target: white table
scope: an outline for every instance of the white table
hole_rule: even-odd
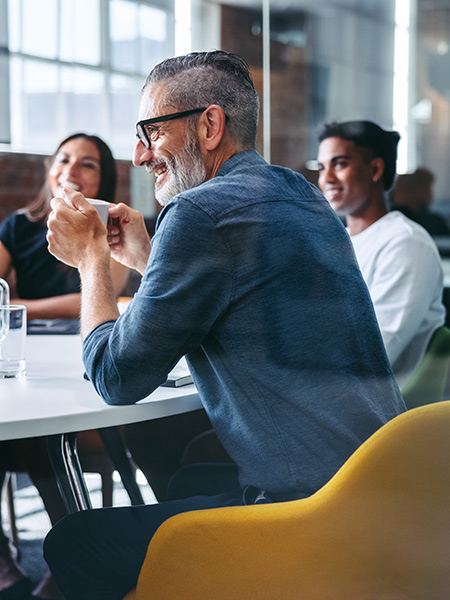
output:
[[[60,488],[68,510],[73,511],[91,506],[76,452],[76,431],[108,428],[186,412],[200,408],[201,404],[195,386],[191,384],[178,388],[160,387],[145,399],[134,405],[122,406],[109,406],[98,396],[91,383],[83,378],[84,369],[81,358],[81,341],[79,335],[29,335],[27,339],[27,367],[25,379],[0,379],[0,440],[16,439],[48,435],[50,454]]]

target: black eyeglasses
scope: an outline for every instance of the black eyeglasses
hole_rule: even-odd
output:
[[[152,129],[147,126],[152,124],[171,120],[191,115],[197,113],[204,112],[207,108],[196,108],[198,109],[193,109],[152,118],[139,121],[136,125],[136,135],[143,144],[146,149],[150,149],[152,141],[155,142],[158,136],[158,129]]]

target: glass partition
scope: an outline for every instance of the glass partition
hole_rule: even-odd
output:
[[[0,21],[3,25],[0,69],[3,89],[10,92],[8,101],[2,100],[0,123],[2,150],[51,152],[57,141],[83,122],[108,141],[119,158],[129,158],[134,142],[134,129],[140,88],[149,70],[164,57],[196,50],[220,48],[241,54],[249,62],[262,103],[257,148],[269,161],[306,172],[311,178],[317,151],[316,130],[324,121],[365,118],[400,131],[399,172],[411,172],[422,166],[434,172],[434,207],[450,219],[450,171],[446,165],[450,142],[450,2],[446,0],[307,0],[49,0],[0,0]]]
[[[415,83],[413,100],[410,110],[415,129],[416,162],[411,167],[425,167],[431,170],[435,177],[433,189],[434,199],[434,208],[450,219],[450,171],[448,167],[450,152],[450,2],[439,0],[419,1],[417,7],[417,19],[415,27],[416,46],[414,70]]]

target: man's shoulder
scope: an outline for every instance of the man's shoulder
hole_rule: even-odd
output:
[[[233,207],[242,207],[246,204],[263,203],[275,199],[284,198],[297,199],[302,198],[315,199],[319,192],[300,174],[286,167],[268,164],[254,149],[238,153],[223,163],[216,176],[199,186],[180,194],[181,198],[187,199],[208,211],[214,207],[220,209],[226,206]]]
[[[386,229],[391,235],[394,238],[409,240],[413,243],[435,247],[435,242],[427,230],[421,225],[408,217],[401,212],[395,210],[388,213],[384,218],[386,225]]]
[[[307,219],[312,219],[311,210],[303,210],[303,204],[316,204],[315,214],[324,210],[331,211],[327,202],[317,189],[300,174],[285,167],[270,165],[254,150],[239,152],[223,163],[217,175],[213,178],[194,188],[181,192],[165,207],[158,221],[158,230],[164,219],[166,228],[169,224],[176,226],[181,221],[184,226],[203,227],[216,227],[220,224],[228,225],[238,221],[252,223],[258,218],[262,221],[272,222],[283,218],[300,221],[306,227]],[[281,205],[285,206],[281,212]]]
[[[398,211],[393,211],[388,213],[359,235],[352,238],[356,250],[360,253],[364,252],[379,256],[398,255],[404,261],[414,261],[418,254],[425,252],[439,260],[439,254],[435,242],[424,228]]]
[[[389,212],[374,223],[366,230],[362,233],[368,235],[361,235],[361,240],[371,237],[375,237],[380,241],[388,242],[392,241],[407,240],[414,242],[434,245],[434,241],[427,231],[420,225],[399,211],[394,210]]]
[[[219,183],[223,177],[230,178],[244,176],[252,179],[263,178],[273,178],[274,180],[281,179],[290,182],[294,181],[299,184],[309,186],[309,184],[303,175],[285,166],[270,164],[255,150],[248,150],[237,153],[224,162],[219,171],[217,177],[210,181]]]

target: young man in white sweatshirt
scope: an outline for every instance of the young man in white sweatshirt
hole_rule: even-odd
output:
[[[445,322],[445,309],[442,303],[443,276],[440,258],[436,245],[426,230],[397,211],[388,212],[385,193],[392,186],[396,170],[397,146],[400,135],[394,131],[386,131],[371,121],[349,121],[324,124],[319,134],[319,187],[338,215],[345,217],[347,226],[362,273],[369,289],[387,352],[399,385],[403,386],[422,358],[433,332]]]

